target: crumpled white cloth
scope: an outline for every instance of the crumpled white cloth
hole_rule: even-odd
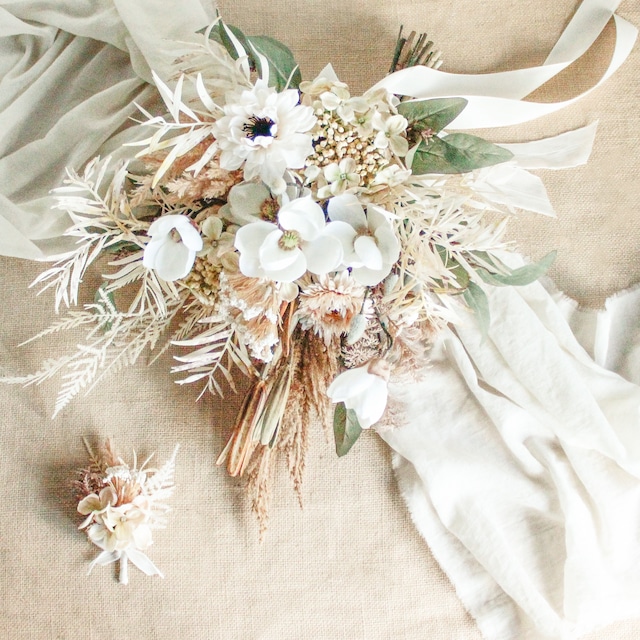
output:
[[[574,330],[601,362],[640,381],[637,362],[640,289],[610,300],[604,312],[580,312],[570,300],[548,293],[540,283],[523,288],[496,288],[489,291],[492,321],[487,338],[483,339],[474,321],[443,333],[433,350],[432,364],[415,384],[391,384],[389,397],[401,425],[380,434],[394,450],[394,467],[413,520],[487,640],[574,638],[618,619],[640,617],[640,387],[596,363],[574,335]]]

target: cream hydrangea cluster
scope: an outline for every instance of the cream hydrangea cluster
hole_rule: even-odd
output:
[[[397,98],[385,90],[368,91],[362,96],[352,97],[347,85],[336,78],[332,70],[328,67],[315,81],[302,83],[300,88],[303,95],[302,103],[311,106],[318,121],[311,132],[313,138],[314,152],[307,158],[305,174],[308,180],[318,183],[317,195],[320,199],[372,184],[381,170],[390,164],[394,156],[403,157],[408,151],[408,144],[405,134],[408,124],[407,119],[397,113]]]

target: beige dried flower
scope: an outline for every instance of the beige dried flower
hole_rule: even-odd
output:
[[[335,339],[348,332],[352,321],[362,308],[365,295],[365,288],[353,279],[346,270],[333,275],[324,275],[306,279],[300,286],[299,306],[296,315],[303,329],[311,329],[322,339],[327,346]]]

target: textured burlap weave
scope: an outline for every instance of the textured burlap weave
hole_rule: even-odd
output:
[[[195,403],[197,389],[173,386],[167,372],[172,360],[167,355],[148,369],[141,365],[104,380],[88,397],[81,397],[51,422],[57,382],[28,389],[0,386],[0,543],[1,559],[0,638],[121,640],[185,638],[374,640],[378,639],[479,640],[480,635],[412,524],[396,488],[385,444],[368,432],[345,460],[335,458],[332,444],[319,425],[314,427],[303,489],[304,510],[299,509],[284,469],[273,496],[270,529],[263,544],[259,544],[257,527],[247,507],[240,482],[229,479],[214,464],[239,403],[238,396]],[[576,7],[578,0],[403,1],[274,0],[270,3],[222,0],[218,4],[224,19],[250,33],[265,33],[289,44],[308,79],[329,61],[354,92],[363,91],[386,72],[399,24],[426,31],[445,52],[445,68],[453,72],[486,72],[541,64]],[[640,94],[640,49],[636,49],[624,66],[606,85],[569,109],[526,125],[482,134],[496,141],[519,141],[550,135],[600,120],[592,159],[586,167],[542,175],[558,215],[557,220],[522,215],[512,221],[511,232],[524,253],[537,259],[556,247],[559,256],[551,274],[559,288],[585,305],[596,307],[609,295],[640,281],[640,170],[638,98]],[[76,528],[78,523],[68,486],[73,470],[85,462],[81,436],[97,439],[111,435],[125,457],[133,446],[142,456],[156,450],[160,461],[180,442],[174,510],[167,530],[158,532],[149,555],[165,574],[165,580],[147,578],[133,568],[127,588],[117,584],[113,567],[97,568],[89,578],[84,574],[96,550]],[[74,336],[53,336],[19,349],[15,347],[53,320],[51,296],[26,289],[42,265],[5,258],[0,261],[3,300],[0,309],[0,367],[11,373],[34,371],[43,359],[61,354],[75,346]],[[602,67],[611,46],[609,29],[598,52],[540,92],[539,99],[557,99],[573,93]],[[629,621],[592,635],[591,640],[628,640],[640,636],[640,623]],[[640,26],[638,0],[623,0],[619,14]]]

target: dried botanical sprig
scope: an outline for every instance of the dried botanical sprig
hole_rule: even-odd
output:
[[[159,469],[146,468],[151,456],[138,467],[135,453],[132,467],[115,453],[110,439],[95,453],[86,440],[84,440],[91,459],[90,465],[80,471],[75,487],[79,503],[77,509],[85,518],[79,527],[85,530],[89,540],[103,551],[90,564],[89,573],[97,565],[104,566],[119,561],[119,581],[123,584],[128,584],[128,561],[132,563],[147,575],[162,575],[160,571],[147,556],[145,552],[153,542],[152,530],[166,526],[166,515],[171,509],[163,502],[172,496],[174,488],[173,478],[178,445],[168,461]]]

